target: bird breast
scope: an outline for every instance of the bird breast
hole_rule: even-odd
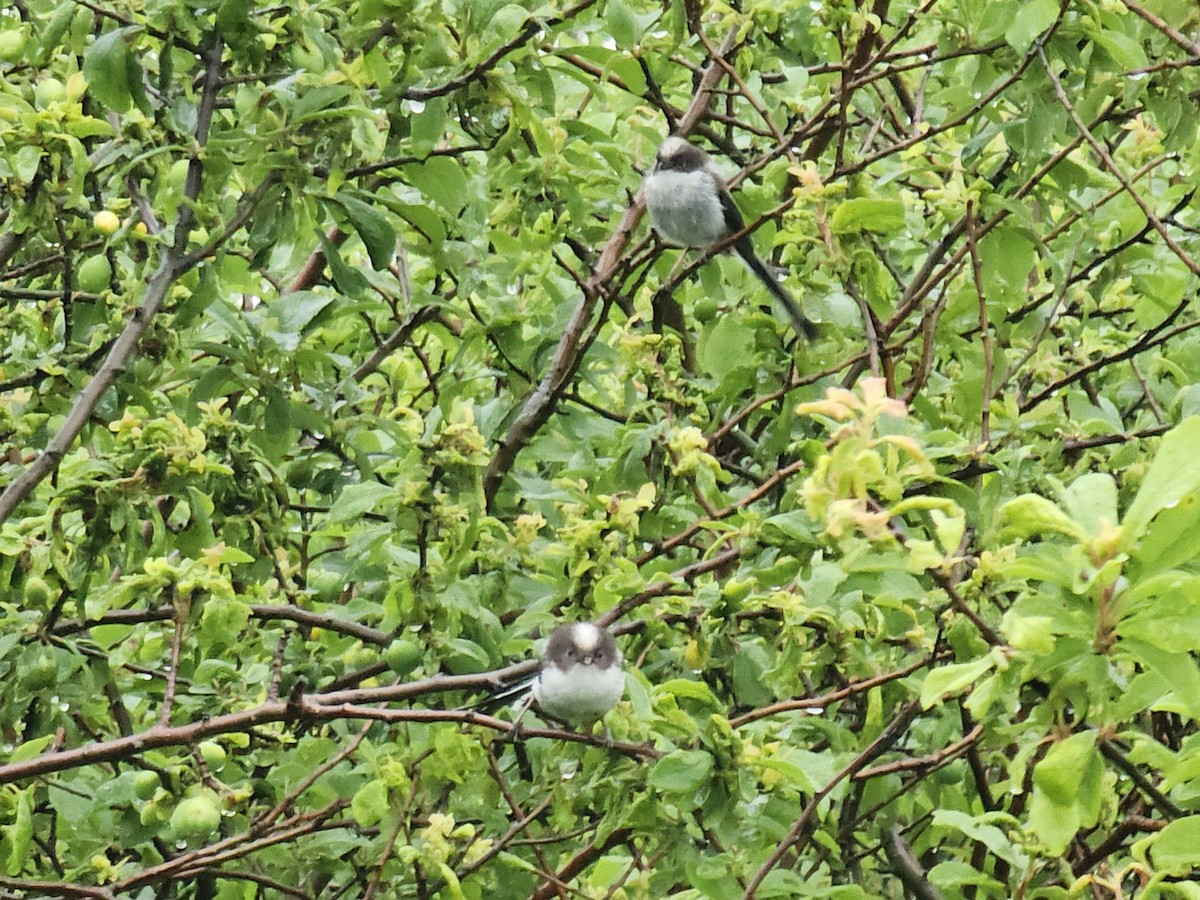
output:
[[[714,185],[711,173],[703,169],[686,172],[666,170],[657,171],[646,182],[644,192],[647,209],[654,229],[668,242],[685,247],[699,248],[710,246],[727,235],[724,213],[721,205],[718,186]]]
[[[551,716],[569,722],[585,722],[599,720],[617,703],[624,691],[624,672],[618,664],[602,668],[587,664],[575,664],[565,671],[555,666],[548,666],[543,669],[534,685],[534,695],[540,707]]]

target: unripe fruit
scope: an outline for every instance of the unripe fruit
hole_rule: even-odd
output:
[[[750,594],[755,585],[754,579],[731,579],[722,586],[722,592],[725,598],[734,603],[739,603],[743,600]]]
[[[201,795],[182,800],[176,807],[170,818],[170,826],[176,838],[189,839],[204,839],[217,831],[220,821],[220,812],[214,801],[207,796]]]
[[[711,321],[716,317],[718,309],[717,301],[711,297],[706,296],[698,299],[693,305],[693,314],[697,321],[701,323],[706,323]]]
[[[77,283],[80,290],[87,293],[98,293],[106,289],[109,285],[112,274],[112,268],[106,256],[101,253],[87,258],[79,267],[77,274]]]
[[[158,775],[154,772],[150,771],[142,771],[137,773],[134,779],[133,786],[134,793],[137,798],[143,800],[148,800],[153,797],[160,783]]]
[[[0,32],[0,59],[9,62],[15,62],[23,55],[26,44],[26,36],[22,30],[14,28]]]
[[[108,210],[103,210],[96,213],[93,218],[93,226],[103,234],[110,235],[116,232],[120,225],[120,220],[116,214]]]
[[[383,654],[383,660],[394,673],[404,675],[412,671],[421,662],[421,649],[415,641],[406,638],[393,641],[385,650]]]

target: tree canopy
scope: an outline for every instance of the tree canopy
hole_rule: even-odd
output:
[[[1200,336],[1200,201],[1200,12],[1192,0],[945,0],[941,2],[358,0],[10,0],[0,17],[0,450],[0,896],[159,897],[1199,897],[1200,845]],[[673,130],[706,147],[729,179],[760,254],[778,265],[820,334],[802,342],[750,273],[720,247],[681,257],[650,234],[637,189],[660,141]],[[594,733],[472,708],[494,686],[533,671],[538,636],[573,618],[610,625],[627,659],[627,695]]]

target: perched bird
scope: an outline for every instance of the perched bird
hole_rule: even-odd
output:
[[[558,626],[551,634],[541,658],[541,668],[532,683],[531,693],[540,710],[548,716],[570,724],[589,724],[600,719],[617,704],[624,692],[623,658],[612,635],[604,627],[588,622],[577,622]]]
[[[744,230],[745,223],[724,180],[705,151],[681,137],[671,136],[663,141],[657,153],[655,165],[644,180],[643,193],[651,223],[660,236],[670,243],[689,248],[706,248]],[[743,235],[733,244],[733,248],[768,291],[786,308],[798,335],[810,338],[816,335],[815,326],[803,313],[799,305],[755,252],[748,235]]]
[[[623,658],[611,634],[603,627],[587,622],[562,624],[553,630],[545,646],[537,674],[504,687],[470,708],[488,711],[510,703],[520,707],[513,726],[518,724],[534,701],[545,716],[573,725],[589,725],[599,720],[616,705],[624,691]]]

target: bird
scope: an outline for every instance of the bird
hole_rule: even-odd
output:
[[[589,724],[599,720],[616,705],[624,693],[625,685],[622,656],[611,633],[603,626],[589,622],[580,621],[558,625],[551,634],[541,657],[541,666],[531,686],[531,693],[540,710],[547,715],[571,725]]]
[[[743,230],[745,223],[724,179],[704,150],[682,137],[672,134],[664,140],[657,151],[655,164],[643,182],[643,194],[653,229],[667,242],[687,248],[707,248]],[[755,252],[748,234],[744,234],[733,243],[733,249],[773,296],[786,310],[798,335],[808,338],[816,337],[816,327],[804,314],[799,305]]]
[[[560,624],[552,631],[541,655],[538,672],[531,677],[503,688],[472,708],[489,709],[511,702],[519,708],[513,727],[517,728],[526,712],[534,702],[545,716],[573,726],[591,725],[600,719],[617,704],[624,692],[625,685],[622,656],[611,633],[601,625],[584,621]]]

